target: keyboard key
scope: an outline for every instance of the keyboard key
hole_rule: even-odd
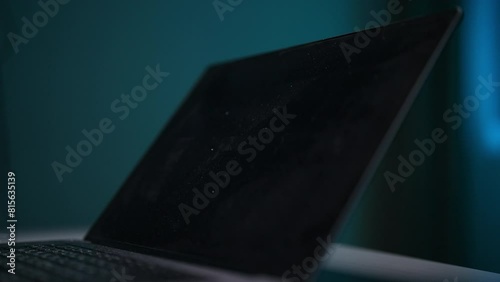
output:
[[[109,252],[103,248],[96,245],[89,244],[84,246],[66,243],[56,244],[49,243],[45,244],[39,243],[19,246],[16,250],[16,276],[6,272],[6,256],[0,257],[1,267],[0,281],[45,281],[56,282],[61,281],[68,282],[72,281],[83,282],[89,281],[96,282],[108,282],[113,280],[118,281],[125,275],[133,276],[135,281],[202,281],[198,277],[185,273],[169,269],[162,268],[158,265],[134,258]]]

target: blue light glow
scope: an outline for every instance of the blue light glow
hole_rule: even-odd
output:
[[[500,15],[500,2],[495,0],[466,0],[464,3],[465,16],[463,24],[463,48],[462,52],[464,56],[463,72],[464,84],[462,96],[472,95],[474,90],[479,82],[478,76],[488,77],[491,73],[493,76],[493,81],[500,81],[500,49],[499,51],[500,26],[498,18]],[[477,118],[474,119],[473,130],[479,138],[483,149],[490,153],[500,153],[500,88],[497,88],[493,95],[481,104],[477,112]]]

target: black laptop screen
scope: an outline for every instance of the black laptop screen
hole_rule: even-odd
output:
[[[205,74],[189,97],[163,131],[86,238],[101,243],[125,243],[148,248],[166,254],[182,254],[194,259],[234,269],[279,275],[312,254],[321,241],[326,239],[366,168],[439,42],[449,27],[455,12],[442,15],[388,26],[379,31],[371,30],[365,37],[370,40],[360,45],[364,39],[353,34],[212,67]]]

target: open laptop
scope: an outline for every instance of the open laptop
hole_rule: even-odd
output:
[[[460,10],[452,10],[430,16],[392,24],[387,26],[333,38],[210,67],[123,185],[83,241],[38,242],[15,245],[15,275],[8,273],[10,246],[1,246],[1,281],[271,281],[311,279],[322,263],[331,253],[332,236],[337,234],[384,153],[434,63],[460,18]]]

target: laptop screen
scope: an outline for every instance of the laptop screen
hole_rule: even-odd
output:
[[[409,95],[425,72],[424,68],[447,32],[457,12],[453,11],[430,17],[398,23],[359,34],[352,34],[215,66],[208,70],[185,102],[162,132],[87,236],[90,241],[105,243],[121,243],[144,247],[168,256],[175,254],[212,264],[245,271],[279,275],[313,254],[315,249],[328,241],[328,236],[374,155]]]

